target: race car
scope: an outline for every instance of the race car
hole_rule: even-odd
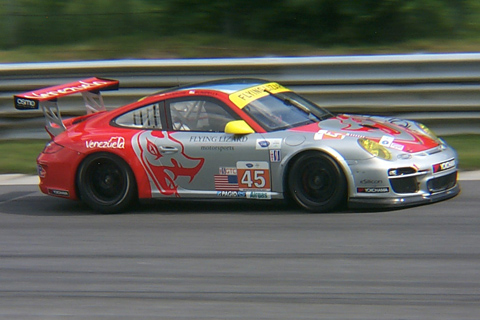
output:
[[[276,82],[257,79],[226,79],[182,86],[154,93],[128,105],[106,110],[101,91],[118,89],[119,81],[93,77],[70,83],[20,94],[14,96],[15,107],[20,110],[42,109],[46,120],[46,130],[52,138],[37,159],[40,188],[43,193],[58,197],[82,200],[96,211],[107,213],[124,211],[139,199],[153,198],[166,199],[254,199],[259,200],[289,199],[310,212],[331,212],[347,207],[400,207],[429,203],[454,197],[461,191],[457,181],[458,158],[455,151],[423,125],[413,121],[386,117],[331,113]],[[57,102],[59,98],[81,92],[87,108],[87,115],[62,120]]]

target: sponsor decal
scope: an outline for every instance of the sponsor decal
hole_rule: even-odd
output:
[[[179,141],[175,139],[167,131],[141,131],[132,137],[132,146],[149,179],[152,188],[156,188],[162,195],[179,197],[177,179],[180,177],[188,177],[190,182],[194,180],[202,168],[205,160],[204,158],[195,158],[190,156],[185,153],[183,144]],[[170,153],[162,153],[158,146],[167,146],[178,149],[180,152]]]
[[[360,187],[362,188],[357,188],[357,192],[360,193],[388,193],[389,191],[389,187]]]
[[[341,133],[338,133],[321,129],[323,130],[319,130],[314,136],[314,140],[340,140],[345,138],[345,135]]]
[[[270,191],[270,171],[268,162],[258,162],[238,161],[237,166],[238,186],[240,190],[249,190],[253,189],[265,191]]]
[[[402,150],[406,147],[405,146],[394,142],[392,142],[390,146],[391,149],[394,149],[400,151],[404,151]]]
[[[382,184],[383,182],[383,180],[371,179],[364,179],[359,182],[362,184]]]
[[[250,191],[246,193],[246,197],[249,199],[257,199],[266,200],[271,199],[271,193],[269,192],[262,192],[254,191]]]
[[[266,140],[257,140],[257,149],[269,148],[267,147],[271,144]]]
[[[52,189],[48,189],[48,193],[51,195],[58,196],[69,197],[69,191],[63,190]]]
[[[280,162],[281,160],[281,151],[279,150],[270,150],[270,162]]]
[[[265,84],[256,86],[241,90],[234,93],[229,96],[229,99],[234,103],[241,109],[253,101],[266,96],[270,95],[270,93],[274,94],[284,92],[288,92],[290,90],[277,83],[272,82]]]
[[[433,166],[433,172],[435,173],[447,170],[456,167],[456,164],[455,159],[452,159],[441,163],[435,164]]]
[[[379,144],[385,147],[393,149],[400,151],[404,151],[403,150],[405,146],[394,142],[395,138],[390,136],[382,136],[381,140],[380,140]]]
[[[15,97],[15,104],[16,108],[21,110],[34,109],[38,109],[38,102],[37,102],[33,100],[22,98],[17,97],[16,99]]]
[[[219,174],[222,175],[237,175],[237,168],[235,167],[220,167],[219,170]]]
[[[249,190],[270,191],[270,171],[268,162],[259,162],[237,161],[237,168],[227,167],[223,167],[219,168],[219,174],[214,176],[215,190],[220,191],[247,191]]]
[[[89,82],[86,80],[82,80],[74,83],[70,86],[64,86],[48,88],[47,87],[46,91],[34,91],[24,95],[24,97],[28,98],[37,99],[51,99],[61,95],[70,94],[77,92],[92,90],[100,86],[106,85],[110,82],[96,80]]]
[[[204,151],[220,151],[218,152],[227,151],[234,151],[235,149],[235,147],[233,146],[201,146],[201,150]]]
[[[281,148],[282,140],[281,138],[277,138],[273,139],[257,139],[256,142],[256,148],[257,150],[268,149],[270,150],[275,149],[279,149]]]
[[[197,135],[195,135],[190,137],[190,142],[199,143],[239,143],[248,141],[248,137],[244,136],[224,135],[220,136],[214,135],[208,135],[204,136],[202,135],[195,136]]]
[[[214,175],[214,178],[215,190],[232,191],[237,191],[239,190],[238,183],[238,179],[237,175]]]
[[[386,136],[385,135],[383,136],[382,137],[379,143],[379,144],[385,147],[390,147],[394,140],[394,137]]]
[[[246,192],[242,191],[218,191],[217,194],[218,197],[223,197],[240,198],[245,198],[246,196]]]
[[[86,148],[92,149],[91,148],[112,149],[124,149],[125,147],[125,139],[122,137],[111,137],[109,140],[105,141],[97,141],[91,140],[85,141]]]

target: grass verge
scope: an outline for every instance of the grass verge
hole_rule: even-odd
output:
[[[38,155],[44,148],[46,141],[40,140],[20,140],[16,141],[0,141],[0,154],[3,154],[0,158],[0,174],[5,173],[15,173],[36,174],[36,159]],[[459,166],[461,170],[480,170],[480,135],[455,135],[443,137],[446,142],[456,149],[459,155],[460,162]]]
[[[463,170],[480,170],[480,135],[455,135],[451,136],[441,137],[458,152],[460,162],[459,167]]]
[[[155,36],[147,35],[110,37],[107,41],[103,39],[94,39],[87,41],[53,45],[20,46],[15,48],[0,50],[0,63],[26,62],[63,61],[121,59],[208,58],[243,57],[286,56],[311,56],[373,54],[430,53],[480,52],[480,39],[421,40],[414,40],[388,45],[359,45],[355,46],[321,45],[280,41],[264,41],[229,37],[224,35],[212,34],[186,34],[173,36]]]
[[[12,141],[0,141],[0,154],[2,155],[0,158],[0,174],[9,173],[15,173],[36,174],[36,159],[38,155],[44,148],[46,141],[42,140],[16,140]]]

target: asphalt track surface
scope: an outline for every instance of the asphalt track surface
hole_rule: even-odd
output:
[[[454,199],[434,204],[398,210],[348,211],[332,214],[307,214],[281,203],[253,202],[197,202],[193,203],[153,201],[142,203],[135,211],[117,215],[96,215],[80,203],[44,196],[32,185],[0,186],[0,319],[254,319],[456,319],[480,319],[480,181],[461,181],[462,193]]]

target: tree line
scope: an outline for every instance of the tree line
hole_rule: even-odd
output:
[[[1,32],[0,47],[8,48],[25,45],[70,43],[89,39],[143,35],[151,37],[160,37],[196,33],[216,34],[247,39],[292,41],[320,45],[388,44],[415,39],[438,39],[475,37],[480,30],[480,1],[476,0],[272,0],[84,0],[80,1],[56,0],[0,0]]]

